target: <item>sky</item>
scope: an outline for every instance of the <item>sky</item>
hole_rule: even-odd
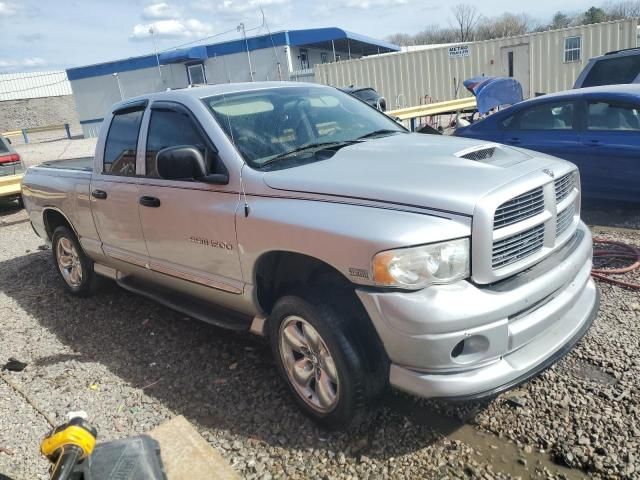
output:
[[[106,0],[0,0],[0,73],[55,70],[152,53],[155,48],[161,51],[209,37],[208,43],[242,38],[237,28],[243,22],[248,35],[264,34],[280,30],[334,26],[380,39],[397,32],[413,34],[431,24],[450,25],[451,7],[457,1],[427,0],[238,0]],[[500,0],[485,0],[481,2],[467,2],[477,5],[484,16],[491,17],[509,11],[513,13],[526,13],[536,19],[547,22],[559,8],[570,13],[584,11],[595,2],[576,0],[540,0],[524,3]],[[149,31],[151,27],[154,32],[153,39]]]

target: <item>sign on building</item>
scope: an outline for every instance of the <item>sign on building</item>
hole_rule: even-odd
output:
[[[452,46],[448,48],[448,54],[449,58],[455,58],[468,57],[469,55],[469,45],[460,45],[456,46]]]

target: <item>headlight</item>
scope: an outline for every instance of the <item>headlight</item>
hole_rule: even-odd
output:
[[[375,255],[373,259],[373,277],[376,285],[414,289],[423,288],[432,284],[450,283],[468,277],[470,273],[470,242],[468,238],[448,241],[415,247],[392,250],[381,252]]]

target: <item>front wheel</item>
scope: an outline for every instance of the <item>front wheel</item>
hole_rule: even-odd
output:
[[[75,234],[67,226],[60,226],[56,228],[52,237],[52,252],[60,275],[64,282],[66,289],[71,293],[78,296],[89,296],[92,292],[92,287],[94,277],[93,264],[91,260],[84,252]]]
[[[282,297],[275,305],[269,320],[270,340],[277,367],[302,411],[326,429],[344,429],[363,420],[372,401],[375,392],[372,386],[385,383],[373,379],[362,353],[362,347],[350,332],[348,321],[355,321],[346,314],[350,308],[342,309],[337,305],[307,295]]]

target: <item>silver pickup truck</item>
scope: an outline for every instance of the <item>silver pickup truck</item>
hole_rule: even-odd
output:
[[[588,330],[598,309],[599,295],[590,275],[592,251],[591,233],[580,220],[580,181],[575,165],[543,154],[464,139],[410,133],[387,116],[353,97],[330,87],[295,83],[254,83],[210,86],[150,94],[116,104],[103,123],[94,158],[55,162],[28,169],[23,182],[23,199],[36,233],[51,244],[54,258],[67,290],[76,295],[89,295],[97,275],[113,278],[120,286],[215,325],[269,336],[277,368],[303,411],[328,428],[344,428],[363,416],[388,385],[421,397],[465,400],[493,396],[534,376],[566,353]]]

